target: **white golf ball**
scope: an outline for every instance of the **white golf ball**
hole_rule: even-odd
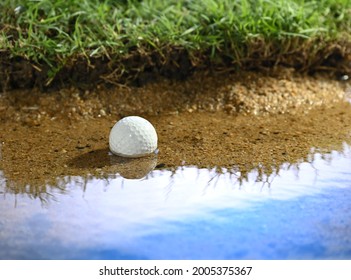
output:
[[[109,137],[109,145],[110,151],[114,154],[125,157],[141,157],[153,153],[157,148],[157,140],[158,140],[156,131],[152,124],[144,118],[136,116],[130,116],[124,118],[120,120],[115,124],[111,130]]]

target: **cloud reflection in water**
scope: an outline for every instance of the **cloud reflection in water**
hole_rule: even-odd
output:
[[[181,167],[175,171],[155,170],[141,180],[132,180],[117,176],[105,179],[76,177],[62,178],[64,187],[50,189],[50,194],[54,199],[45,204],[24,194],[6,193],[3,183],[0,188],[0,211],[2,215],[0,222],[0,258],[45,258],[67,259],[116,258],[149,258],[153,259],[166,258],[198,258],[351,258],[351,207],[349,203],[351,196],[351,149],[346,145],[343,153],[334,152],[328,157],[316,154],[312,163],[305,163],[292,167],[287,165],[281,166],[279,173],[274,173],[257,181],[259,171],[248,173],[247,180],[239,181],[241,174],[225,170],[207,169],[198,169],[194,167]]]

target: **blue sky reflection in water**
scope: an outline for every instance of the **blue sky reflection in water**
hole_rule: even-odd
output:
[[[351,259],[351,151],[349,146],[345,145],[343,152],[334,152],[323,157],[316,153],[312,163],[302,163],[297,166],[282,166],[278,174],[272,175],[263,182],[257,180],[257,171],[250,172],[248,180],[239,185],[238,178],[239,174],[224,172],[220,174],[213,170],[182,167],[175,172],[155,170],[142,180],[131,180],[120,177],[108,179],[91,179],[86,182],[80,177],[66,178],[65,188],[50,188],[47,203],[26,194],[13,194],[6,191],[4,174],[0,173],[0,259]]]

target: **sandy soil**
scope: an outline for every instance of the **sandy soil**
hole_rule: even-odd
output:
[[[84,92],[73,89],[63,89],[57,92],[43,93],[36,91],[11,92],[0,95],[0,171],[6,179],[5,185],[14,192],[27,192],[31,188],[35,188],[35,192],[43,192],[48,185],[56,185],[67,176],[115,176],[116,172],[127,178],[140,178],[154,168],[171,170],[185,165],[241,171],[242,181],[250,170],[257,169],[260,176],[277,171],[284,163],[292,165],[305,161],[311,162],[316,151],[326,155],[333,150],[342,151],[344,142],[351,143],[351,105],[344,100],[348,85],[322,77],[305,77],[283,70],[278,76],[267,76],[251,73],[238,74],[218,73],[214,75],[199,74],[184,82],[165,81],[140,88],[117,87],[112,89],[100,88],[93,92]],[[159,138],[159,154],[141,159],[126,159],[108,155],[108,137],[110,129],[117,120],[126,115],[140,115],[150,120],[156,128]]]

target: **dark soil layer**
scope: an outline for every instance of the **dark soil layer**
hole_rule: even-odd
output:
[[[0,52],[0,91],[22,88],[20,89],[37,87],[42,90],[66,87],[71,85],[85,89],[91,89],[100,84],[112,85],[121,84],[140,86],[165,78],[178,81],[185,80],[195,72],[210,71],[218,71],[233,72],[251,70],[266,72],[279,71],[281,67],[291,68],[302,73],[312,74],[323,72],[331,74],[336,78],[351,74],[351,48],[350,43],[341,41],[321,47],[318,53],[313,55],[313,60],[310,56],[308,48],[313,49],[313,45],[304,44],[304,49],[298,49],[282,54],[277,46],[273,43],[267,46],[265,42],[254,43],[246,50],[247,54],[245,59],[237,60],[224,55],[218,54],[215,59],[210,58],[210,53],[189,54],[185,49],[175,47],[162,50],[162,52],[154,52],[143,54],[136,51],[132,52],[126,57],[121,58],[115,57],[100,57],[87,59],[83,57],[72,57],[63,68],[52,77],[52,68],[43,62],[35,63],[23,57],[13,57],[7,52]],[[322,42],[315,42],[312,44],[325,44]]]

